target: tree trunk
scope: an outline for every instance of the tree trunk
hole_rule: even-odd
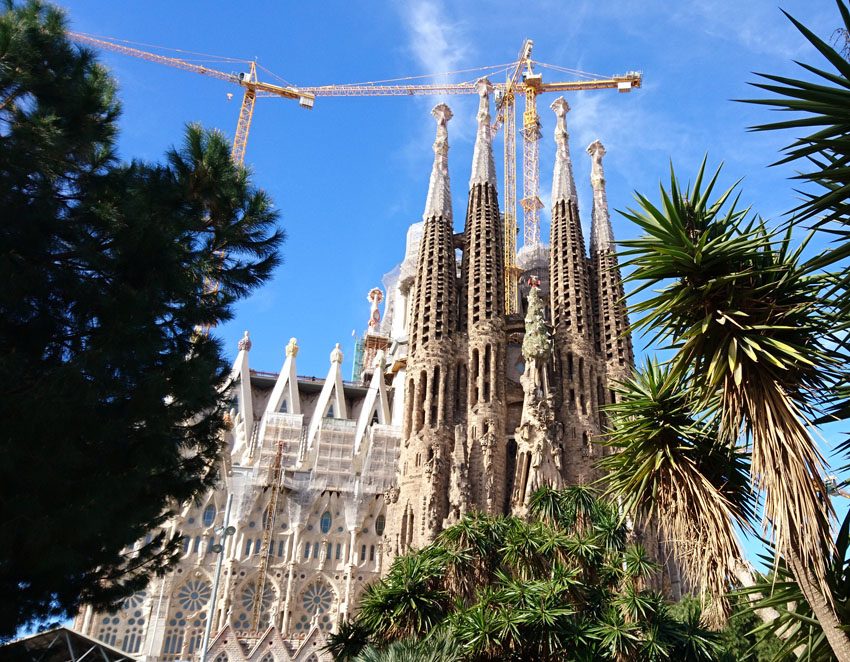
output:
[[[785,555],[786,561],[811,609],[815,618],[819,622],[836,658],[840,662],[850,662],[850,638],[847,633],[841,629],[841,624],[832,606],[821,592],[816,579],[811,572],[800,560],[795,550],[787,549]]]
[[[734,573],[740,584],[745,588],[751,588],[755,583],[753,576],[753,570],[750,564],[739,560],[734,567]],[[775,609],[771,607],[754,609],[755,614],[761,619],[764,624],[768,625],[780,617],[780,613]],[[784,641],[797,631],[800,627],[799,623],[787,625],[775,632],[776,636]],[[747,598],[752,606],[764,597],[761,593],[749,593]],[[793,650],[794,655],[798,658],[802,657],[806,647],[804,645],[800,645]],[[793,606],[789,604],[787,609],[791,610]]]

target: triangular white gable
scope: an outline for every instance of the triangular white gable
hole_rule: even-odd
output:
[[[385,366],[384,350],[379,350],[376,354],[372,378],[357,423],[355,435],[355,456],[359,451],[366,431],[376,414],[379,424],[388,424],[390,420],[390,412],[384,377]]]
[[[234,422],[236,442],[233,453],[245,446],[249,441],[253,428],[254,422],[250,372],[248,356],[251,345],[247,330],[245,335],[239,343],[239,349],[231,374],[231,379],[237,382],[235,388],[238,399],[238,411]]]
[[[332,407],[332,418],[347,419],[347,413],[341,369],[343,355],[337,344],[330,357],[331,365],[311,418],[307,441],[307,447],[312,448],[314,438],[323,417],[327,416]]]
[[[277,380],[268,401],[265,414],[280,412],[282,403],[286,402],[286,414],[301,414],[300,397],[297,381],[296,358],[298,350],[296,339],[292,338],[286,348],[286,358]]]

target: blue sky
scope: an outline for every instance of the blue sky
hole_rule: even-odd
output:
[[[534,58],[539,61],[603,75],[641,70],[645,86],[629,95],[600,90],[566,96],[573,109],[567,116],[586,238],[590,212],[589,159],[583,149],[597,137],[608,147],[605,165],[615,233],[619,239],[635,236],[637,230],[612,211],[630,206],[634,189],[654,197],[672,159],[682,178],[694,172],[706,151],[711,164],[725,162],[725,184],[743,176],[743,199],[767,218],[776,218],[796,203],[787,168],[767,168],[791,135],[747,133],[747,126],[770,119],[766,109],[730,101],[759,94],[746,83],[754,80],[753,70],[796,76],[795,59],[819,63],[818,56],[782,14],[775,1],[692,0],[687,3],[639,0],[487,2],[423,0],[408,2],[192,2],[77,0],[64,2],[73,30],[186,50],[252,60],[296,86],[388,79],[507,63],[514,59],[525,37],[535,40]],[[246,158],[258,184],[272,194],[289,237],[284,249],[285,262],[268,285],[238,306],[235,320],[216,330],[232,356],[244,329],[249,329],[254,342],[250,359],[253,368],[277,371],[284,360],[284,345],[292,335],[300,339],[299,373],[325,375],[333,343],[341,343],[350,372],[353,328],[362,333],[368,319],[367,293],[403,256],[406,227],[421,218],[432,157],[434,124],[429,112],[437,97],[319,98],[311,112],[283,98],[258,100]],[[167,148],[180,141],[183,124],[193,121],[234,133],[241,92],[224,82],[107,52],[101,56],[118,81],[123,110],[120,150],[125,158],[160,159]],[[456,223],[462,225],[474,133],[475,99],[450,97],[455,116],[449,126],[450,162]],[[780,5],[825,38],[838,26],[838,11],[830,0],[791,0]],[[552,95],[542,96],[541,196],[547,209],[554,153]],[[497,168],[501,171],[502,136],[496,140]],[[545,81],[570,77],[543,69]],[[548,213],[544,213],[542,236],[548,236]],[[225,71],[241,71],[242,65],[224,64]],[[261,70],[261,79],[277,80]]]
[[[507,63],[515,58],[524,37],[535,39],[535,56],[539,61],[603,75],[641,69],[645,87],[629,94],[595,91],[568,95],[571,144],[585,226],[590,218],[589,159],[583,149],[597,137],[608,147],[605,163],[611,209],[630,206],[633,189],[654,195],[671,158],[681,174],[693,173],[706,150],[712,163],[725,161],[728,182],[743,176],[744,198],[767,217],[775,217],[794,204],[788,169],[767,169],[788,136],[746,133],[746,126],[767,119],[768,110],[729,101],[754,94],[751,71],[795,72],[791,58],[814,60],[816,56],[772,1],[697,0],[686,3],[633,0],[613,2],[481,2],[422,0],[406,3],[360,2],[297,3],[281,2],[137,2],[78,0],[64,3],[74,30],[174,48],[251,59],[297,86],[384,79]],[[426,97],[320,98],[311,112],[286,99],[258,99],[246,157],[257,184],[272,193],[289,238],[284,247],[285,262],[268,285],[238,307],[235,321],[217,329],[231,354],[246,327],[255,341],[250,360],[255,369],[278,370],[290,335],[300,340],[299,372],[324,375],[334,342],[341,342],[350,366],[352,328],[362,332],[368,319],[367,293],[402,258],[406,227],[421,217],[432,158],[434,123],[428,111],[439,99]],[[180,141],[183,125],[191,120],[234,134],[241,90],[224,82],[116,54],[102,54],[117,79],[123,106],[120,152],[127,158],[159,159],[168,147]],[[450,125],[450,167],[458,228],[462,225],[474,132],[475,99],[454,96],[447,99],[456,114]],[[829,0],[787,2],[782,7],[827,36],[837,24],[837,11]],[[553,161],[553,94],[542,95],[541,194],[547,209]],[[635,229],[613,212],[617,238],[633,236]],[[497,167],[501,173],[501,135],[496,140]],[[560,80],[558,73],[544,70],[544,80]],[[224,64],[225,71],[240,71],[239,64]],[[548,214],[544,213],[543,237],[548,235]]]

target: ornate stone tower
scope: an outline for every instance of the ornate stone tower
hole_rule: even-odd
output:
[[[402,552],[411,546],[417,547],[430,540],[440,531],[448,511],[449,456],[454,445],[454,419],[453,394],[456,388],[455,331],[457,324],[457,284],[452,211],[448,169],[448,147],[447,124],[453,115],[447,105],[439,104],[432,112],[437,122],[437,134],[433,149],[435,154],[424,215],[424,225],[412,298],[402,447],[399,462],[398,498],[393,507],[388,528],[392,546]]]
[[[505,382],[506,342],[505,334],[503,229],[497,196],[495,164],[493,160],[489,105],[489,94],[493,87],[485,78],[478,82],[479,104],[477,134],[474,150],[464,237],[466,257],[463,270],[463,280],[466,290],[466,334],[468,377],[466,427],[471,506],[478,510],[491,513],[504,512],[506,492]]]
[[[633,355],[631,339],[628,333],[628,319],[624,303],[624,293],[619,266],[616,258],[614,240],[608,209],[602,160],[606,150],[600,141],[596,140],[588,146],[587,151],[592,159],[591,183],[593,190],[593,206],[590,245],[590,268],[594,306],[594,322],[596,343],[609,381],[622,381],[630,375],[633,363]],[[609,390],[609,394],[601,393],[600,401],[611,402],[613,397]]]
[[[569,148],[569,139],[566,124],[567,102],[561,97],[551,104],[556,116],[555,140],[556,152],[552,190],[552,213],[550,239],[550,295],[555,348],[555,372],[561,381],[555,403],[564,436],[564,447],[571,461],[564,467],[564,478],[567,483],[587,482],[592,478],[593,448],[591,441],[599,432],[599,417],[596,394],[598,356],[595,350],[593,312],[590,294],[590,278],[579,213]]]

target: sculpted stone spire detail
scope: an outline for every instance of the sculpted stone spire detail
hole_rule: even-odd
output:
[[[492,137],[493,133],[490,122],[489,97],[493,87],[486,77],[478,80],[476,85],[479,98],[479,107],[477,115],[478,124],[473,156],[472,168],[470,180],[470,187],[477,183],[486,183],[496,187],[496,173],[492,147]]]
[[[572,459],[562,475],[567,483],[583,482],[593,476],[593,440],[600,432],[599,396],[605,388],[595,340],[594,308],[591,297],[590,270],[579,214],[565,119],[569,106],[562,98],[551,105],[556,117],[555,141],[556,157],[553,176],[552,213],[550,241],[550,297],[556,348],[554,366],[558,373],[557,418],[564,435],[565,454]]]
[[[606,153],[606,149],[600,141],[596,140],[588,146],[587,153],[591,156],[592,162],[591,181],[593,192],[593,204],[590,240],[590,249],[591,255],[600,250],[614,249],[613,231],[611,225],[608,208],[602,159]]]
[[[432,111],[437,123],[437,133],[434,145],[434,160],[429,186],[415,277],[411,295],[409,347],[405,378],[402,442],[399,464],[402,470],[397,503],[393,503],[388,518],[388,532],[392,551],[403,551],[411,547],[419,547],[437,537],[448,511],[449,467],[454,438],[454,394],[457,388],[454,330],[458,317],[456,264],[448,165],[448,146],[447,123],[452,116],[451,110],[443,103]]]
[[[378,333],[380,329],[381,316],[379,306],[383,299],[383,293],[380,288],[371,288],[367,296],[367,299],[370,304],[370,316],[368,324],[368,330],[372,333]]]
[[[433,148],[435,156],[431,174],[423,219],[426,220],[431,217],[442,216],[446,221],[451,221],[452,215],[450,184],[448,168],[448,142],[447,123],[453,116],[451,109],[445,104],[439,104],[431,111],[437,123],[437,132]]]
[[[566,114],[570,110],[570,106],[563,97],[559,97],[550,106],[556,116],[556,125],[554,133],[556,148],[556,153],[552,189],[552,199],[553,205],[556,201],[575,199],[576,191],[569,147],[569,136],[566,124]]]
[[[507,500],[505,475],[507,458],[507,441],[504,434],[506,411],[506,378],[502,367],[506,363],[504,240],[504,230],[499,208],[493,159],[489,107],[490,83],[485,79],[478,82],[479,102],[477,132],[464,233],[465,258],[462,270],[463,288],[465,295],[466,362],[469,374],[466,412],[468,469],[471,480],[469,499],[471,508],[490,513],[503,512]]]

